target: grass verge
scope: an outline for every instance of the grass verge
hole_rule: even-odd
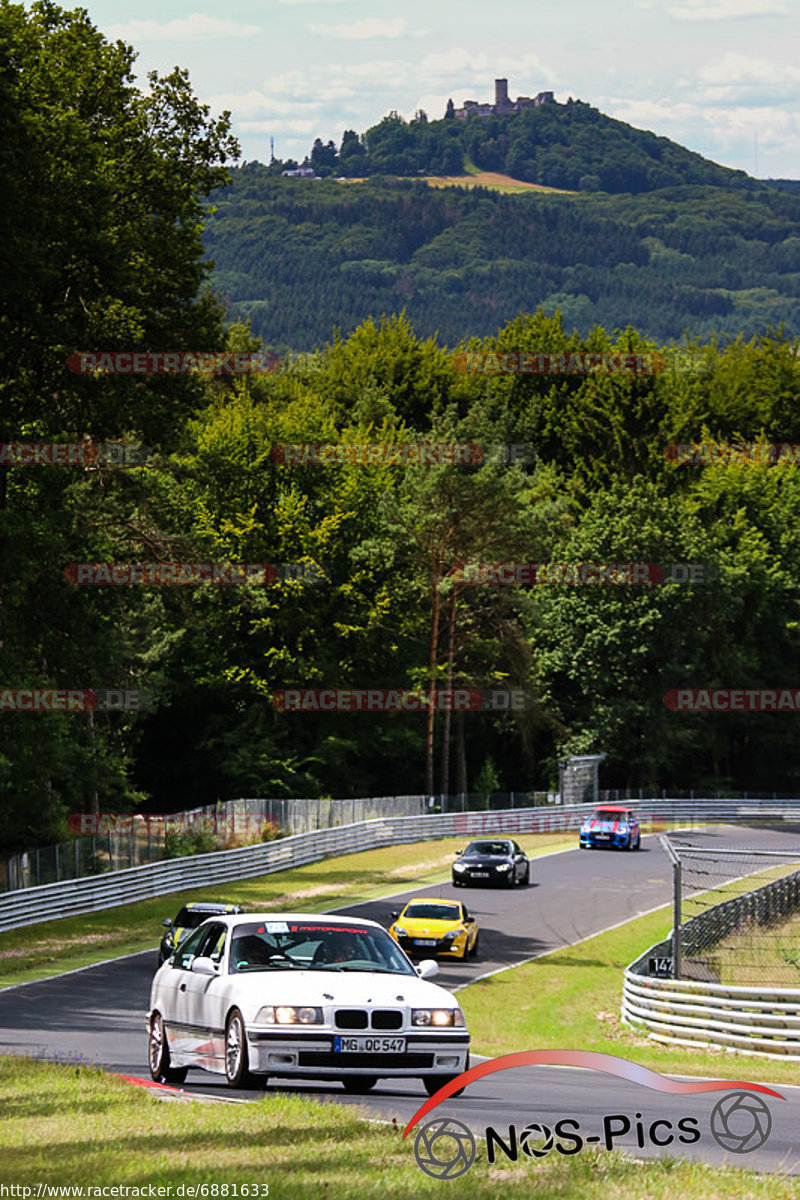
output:
[[[397,1126],[370,1124],[355,1109],[278,1093],[244,1105],[165,1101],[96,1069],[62,1066],[13,1058],[0,1059],[0,1104],[5,1118],[0,1128],[3,1183],[30,1186],[35,1197],[37,1185],[147,1188],[151,1186],[206,1185],[205,1195],[223,1197],[223,1186],[258,1184],[268,1186],[270,1200],[313,1200],[326,1196],[340,1200],[385,1200],[387,1194],[405,1198],[441,1196],[447,1184],[423,1174],[413,1156],[413,1135],[402,1141],[403,1120]],[[800,1182],[668,1160],[640,1164],[619,1154],[598,1153],[490,1166],[480,1145],[474,1166],[457,1181],[459,1200],[490,1200],[509,1187],[535,1191],[538,1200],[672,1200],[677,1193],[687,1200],[720,1200],[724,1197],[769,1197],[775,1200],[800,1196]]]
[[[671,905],[609,932],[600,934],[579,945],[560,950],[458,990],[458,999],[466,1015],[474,1053],[493,1057],[525,1049],[556,1048],[580,1048],[617,1055],[665,1073],[798,1084],[798,1063],[783,1062],[737,1054],[723,1049],[695,1050],[663,1045],[621,1022],[620,1005],[623,969],[649,946],[668,936],[671,926]],[[497,1013],[503,1012],[503,1022],[498,1022]]]
[[[65,918],[12,930],[0,935],[0,988],[45,977],[120,956],[157,948],[163,931],[159,923],[164,916],[174,916],[181,904],[189,901],[218,900],[241,904],[251,909],[318,911],[379,898],[393,893],[448,881],[455,850],[464,847],[466,839],[462,837],[385,847],[336,858],[220,886],[195,889],[82,916]],[[575,847],[575,835],[556,832],[549,834],[522,835],[517,840],[531,857]]]

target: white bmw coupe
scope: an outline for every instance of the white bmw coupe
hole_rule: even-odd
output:
[[[427,980],[439,970],[430,959],[415,967],[384,929],[373,921],[331,915],[270,913],[211,917],[190,934],[154,976],[147,1020],[149,1069],[155,1081],[182,1083],[190,1066],[223,1074],[232,1087],[262,1086],[268,1076],[338,1080],[352,1093],[367,1093],[381,1077],[421,1079],[429,1095],[469,1066],[469,1038],[463,1013],[450,993]]]

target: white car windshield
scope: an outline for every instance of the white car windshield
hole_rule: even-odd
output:
[[[381,929],[346,925],[322,918],[319,923],[304,921],[266,921],[237,925],[232,932],[229,973],[299,969],[327,971],[357,971],[415,975],[414,969],[389,935]]]

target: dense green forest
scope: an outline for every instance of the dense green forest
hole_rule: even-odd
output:
[[[565,105],[553,101],[515,114],[430,121],[424,111],[408,122],[394,111],[359,137],[354,130],[345,131],[340,146],[317,138],[305,161],[319,176],[340,175],[349,178],[387,175],[404,176],[461,174],[470,162],[482,170],[499,171],[526,182],[585,192],[640,193],[680,185],[710,185],[751,190],[760,186],[743,172],[720,166],[678,144],[605,115],[586,102],[569,100]],[[277,173],[287,165],[277,159],[270,166]]]
[[[142,441],[151,450],[143,466],[0,466],[0,679],[4,688],[139,687],[151,695],[146,713],[0,712],[0,843],[8,848],[57,839],[67,813],[181,809],[232,797],[421,793],[433,772],[433,789],[466,790],[495,769],[499,789],[549,787],[564,752],[604,752],[603,786],[797,790],[796,717],[789,713],[674,713],[663,702],[672,688],[792,686],[799,656],[800,477],[795,463],[679,466],[664,453],[669,444],[703,438],[800,442],[797,347],[783,330],[709,342],[697,368],[644,375],[481,375],[459,373],[448,345],[530,353],[623,350],[650,354],[661,342],[636,320],[640,277],[678,334],[681,289],[702,298],[708,271],[731,272],[727,288],[770,290],[789,275],[788,254],[798,272],[795,197],[713,189],[653,193],[619,200],[627,219],[604,209],[430,191],[423,185],[352,186],[264,181],[257,166],[226,176],[237,149],[225,116],[214,118],[193,97],[183,72],[155,78],[145,98],[133,84],[132,53],[108,45],[84,13],[0,3],[4,246],[11,258],[0,280],[0,404],[3,442]],[[277,279],[266,341],[319,352],[301,366],[259,376],[116,376],[71,374],[65,361],[77,350],[248,350],[259,340],[206,290],[202,222],[221,278],[256,271],[253,287]],[[432,757],[426,753],[426,714],[277,712],[271,695],[281,687],[516,687],[534,702],[519,714],[465,713],[433,724]],[[469,586],[452,569],[474,562],[702,562],[715,568],[715,583],[681,586]],[[64,570],[74,563],[305,563],[324,569],[326,580],[271,585],[77,587]],[[495,459],[476,466],[281,463],[274,445],[297,442],[528,444],[532,455],[510,466]],[[571,268],[571,244],[586,254],[587,297],[596,287],[609,327],[575,331],[567,298],[564,317],[502,298],[515,270],[522,297],[534,258],[550,295]],[[454,318],[439,339],[427,335],[445,309],[415,307],[411,261],[433,281],[453,274]],[[740,310],[703,317],[708,332],[744,326]],[[399,261],[413,285],[381,290],[380,273]],[[671,264],[674,291],[659,298],[651,259]]]
[[[743,190],[708,186],[671,187],[635,196],[504,195],[484,189],[436,189],[422,182],[380,181],[357,183],[274,178],[262,164],[252,163],[233,171],[231,184],[214,194],[204,240],[215,266],[214,283],[226,298],[230,318],[247,320],[268,347],[307,350],[328,340],[335,327],[347,334],[368,316],[405,310],[416,332],[452,346],[469,336],[488,336],[507,320],[540,307],[551,316],[559,309],[566,324],[587,335],[595,323],[611,329],[634,325],[648,336],[667,342],[683,337],[752,336],[771,324],[800,334],[800,196],[774,188]]]

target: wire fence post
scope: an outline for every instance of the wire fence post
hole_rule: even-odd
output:
[[[682,868],[680,859],[668,835],[662,834],[659,838],[659,842],[666,853],[673,867],[673,916],[672,949],[673,967],[672,976],[675,980],[680,979],[681,969],[681,933],[682,911]]]
[[[682,865],[678,857],[673,864],[673,978],[679,980],[681,976],[681,951],[682,899]]]

